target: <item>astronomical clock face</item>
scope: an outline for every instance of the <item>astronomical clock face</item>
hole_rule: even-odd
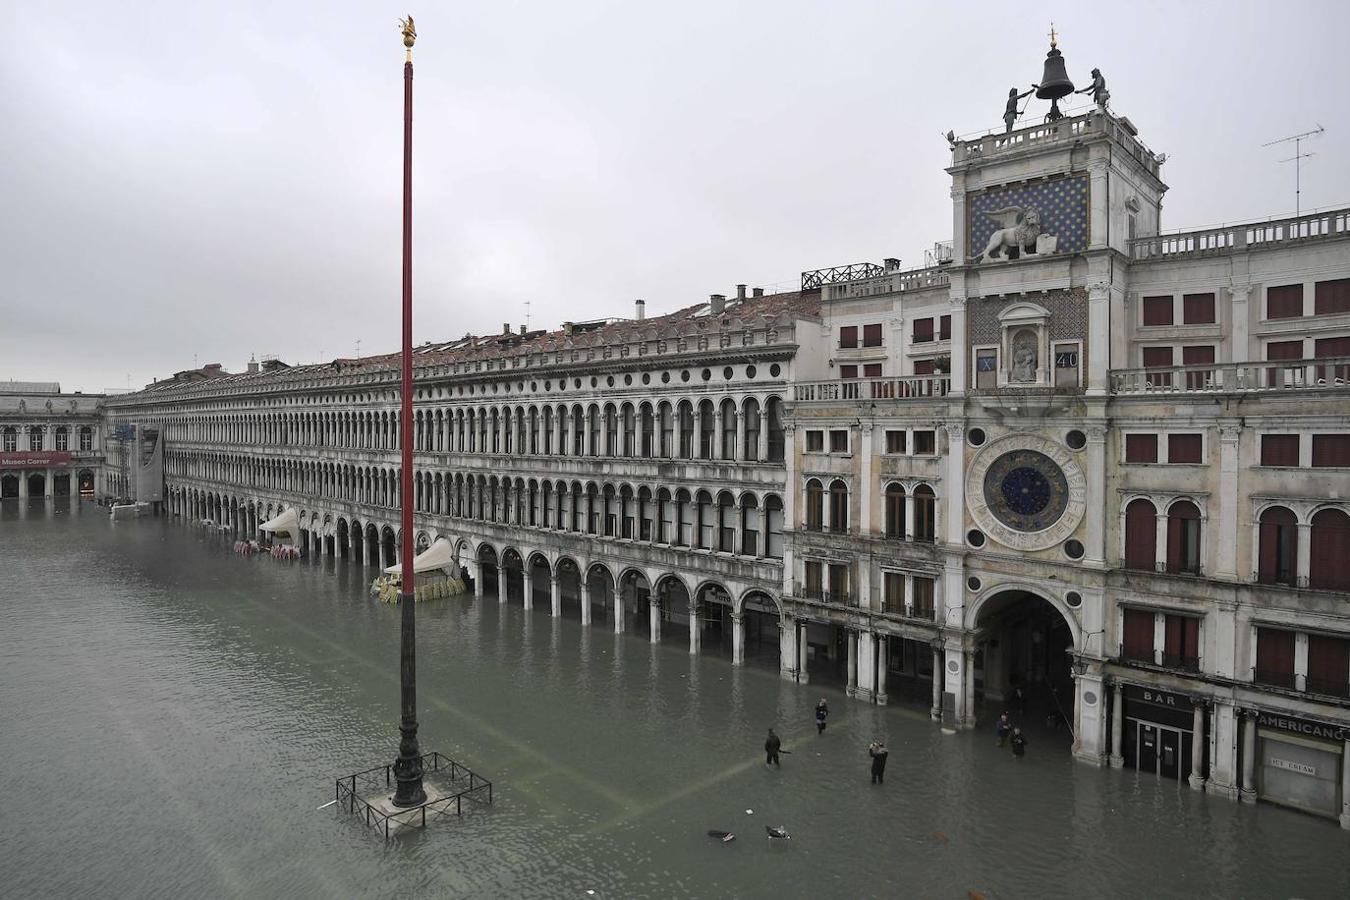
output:
[[[967,475],[966,493],[972,517],[989,536],[1007,546],[1025,550],[1046,549],[1068,538],[1078,526],[1085,512],[1086,481],[1071,452],[1060,444],[1037,435],[1011,435],[989,443],[976,457]]]

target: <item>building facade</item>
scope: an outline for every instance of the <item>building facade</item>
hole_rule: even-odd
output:
[[[0,382],[0,499],[79,496],[93,497],[103,479],[104,461],[102,416],[100,406],[102,395],[64,394],[57,382]]]
[[[950,257],[920,271],[864,264],[804,272],[801,291],[767,296],[744,289],[664,316],[616,319],[425,345],[417,350],[414,437],[417,548],[446,537],[475,592],[706,653],[724,653],[733,664],[770,664],[795,681],[836,680],[860,702],[920,702],[947,727],[969,727],[1008,704],[1062,722],[1081,761],[1131,767],[1238,800],[1266,799],[1350,824],[1350,404],[1350,209],[1163,237],[1161,164],[1126,119],[1103,109],[1039,126],[952,143]],[[107,428],[135,425],[161,435],[167,511],[250,535],[282,508],[297,508],[306,550],[372,566],[396,562],[399,484],[397,356],[168,380],[106,402]]]

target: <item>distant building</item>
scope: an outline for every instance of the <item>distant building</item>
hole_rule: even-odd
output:
[[[92,498],[98,493],[104,468],[101,405],[102,395],[65,394],[56,382],[0,381],[0,498],[58,497],[80,495]]]

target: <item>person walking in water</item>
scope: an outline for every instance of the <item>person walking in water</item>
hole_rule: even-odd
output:
[[[772,728],[769,728],[767,737],[764,746],[766,754],[766,765],[772,765],[776,767],[780,767],[779,756],[781,745],[781,741]]]
[[[871,760],[871,784],[884,784],[884,772],[888,756],[888,751],[883,741],[874,741],[869,745],[868,750]]]
[[[819,701],[815,710],[815,719],[818,735],[823,733],[826,728],[826,722],[829,712],[827,703],[825,698],[821,698]]]
[[[1007,740],[1012,728],[1007,711],[1001,714],[996,726],[997,742],[997,747],[1002,747],[1006,746]]]
[[[1012,752],[1016,758],[1024,757],[1027,741],[1020,728],[1015,728],[1012,729],[1011,740]]]

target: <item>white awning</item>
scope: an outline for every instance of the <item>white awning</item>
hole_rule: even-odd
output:
[[[455,563],[454,547],[444,538],[437,538],[429,548],[413,559],[414,574],[449,568]],[[395,565],[382,570],[387,574],[401,574],[401,565]]]
[[[261,531],[287,534],[297,538],[299,534],[299,525],[298,514],[295,508],[290,508],[283,511],[272,519],[259,526]]]

